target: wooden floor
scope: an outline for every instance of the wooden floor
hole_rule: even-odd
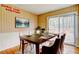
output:
[[[64,53],[65,54],[79,54],[79,48],[75,47],[71,45],[65,45],[64,50],[63,54]]]
[[[79,54],[79,48],[72,46],[69,45],[65,45],[63,54]],[[0,54],[16,54],[17,51],[19,51],[19,47],[17,45],[16,47],[5,50],[0,52]]]
[[[19,46],[15,46],[17,47],[10,48],[2,51],[0,51],[0,54],[15,54],[17,50],[18,51],[19,50]]]

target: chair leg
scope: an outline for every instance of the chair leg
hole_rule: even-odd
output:
[[[34,48],[34,45],[32,44],[30,44],[30,50],[31,50],[30,52],[31,54]]]
[[[19,51],[20,50],[22,46],[20,41]]]
[[[64,49],[62,49],[61,52],[62,55],[64,50]]]
[[[62,45],[61,50],[61,54],[63,54],[64,49],[64,45]]]
[[[59,49],[57,53],[57,54],[61,54],[61,50]]]

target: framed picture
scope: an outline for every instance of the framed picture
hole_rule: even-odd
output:
[[[23,18],[20,18],[16,17],[15,20],[15,27],[18,28],[28,28],[29,26],[29,19],[25,18],[27,19]]]

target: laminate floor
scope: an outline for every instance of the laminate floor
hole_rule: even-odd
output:
[[[79,48],[69,45],[64,45],[64,50],[63,54],[79,54]],[[17,49],[20,47],[16,46],[18,47],[8,49],[0,52],[0,54],[21,54],[21,50]],[[35,46],[32,45],[31,48],[29,45],[25,50],[25,54],[35,54]]]

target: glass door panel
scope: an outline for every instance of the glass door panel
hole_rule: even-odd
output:
[[[48,31],[52,33],[58,33],[63,34],[61,33],[66,33],[66,36],[65,43],[72,44],[74,45],[75,33],[75,15],[73,14],[69,14],[71,15],[66,15],[54,17],[50,17],[48,20]]]
[[[59,29],[59,17],[52,17],[54,18],[49,18],[48,23],[49,23],[49,27],[48,25],[49,28],[48,27],[50,34],[51,33],[58,33],[59,31],[58,27]]]
[[[75,34],[74,30],[75,26],[74,28],[75,25],[74,20],[74,15],[67,15],[69,16],[65,16],[63,19],[64,21],[64,25],[63,23],[64,27],[65,30],[64,30],[66,33],[66,38],[65,43],[72,44],[74,45],[74,34]]]

